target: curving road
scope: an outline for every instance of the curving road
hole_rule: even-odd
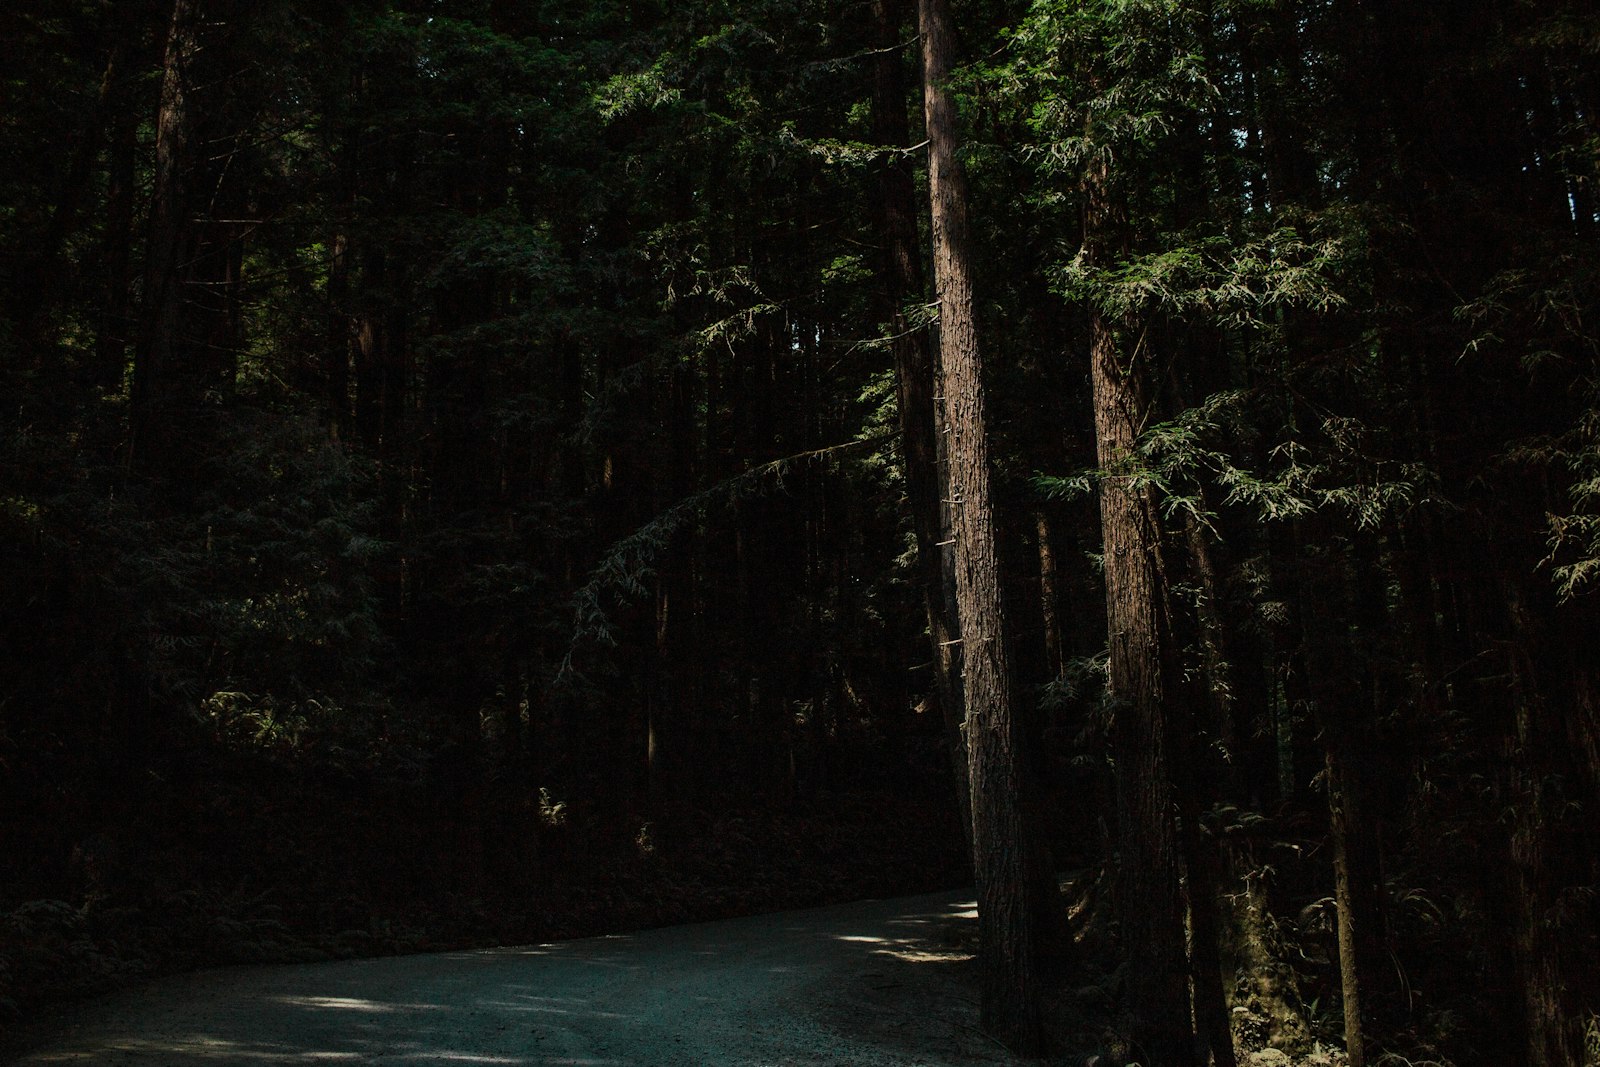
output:
[[[745,1067],[1002,1064],[1015,1062],[979,1033],[968,948],[974,914],[970,892],[862,903],[538,946],[323,964],[216,970],[170,979],[80,1006],[56,1019],[41,1020],[19,1065],[97,1064],[163,1067],[261,1067],[280,1064],[458,1064],[580,1067],[714,1065]]]

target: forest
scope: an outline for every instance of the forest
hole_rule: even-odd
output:
[[[979,898],[976,972],[985,1030],[1014,1052],[1078,1064],[1598,1067],[1600,1042],[1600,14],[1585,0],[7,0],[0,13],[0,1028],[51,1002],[206,963],[347,957],[559,937],[974,883]]]

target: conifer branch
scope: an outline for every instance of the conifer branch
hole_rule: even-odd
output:
[[[555,678],[559,682],[573,672],[574,657],[581,642],[588,638],[607,645],[616,645],[615,630],[602,599],[609,593],[617,599],[645,596],[655,561],[667,551],[674,535],[707,507],[757,496],[769,479],[773,488],[781,488],[783,478],[793,466],[892,440],[898,434],[884,433],[798,453],[772,460],[683,498],[616,543],[594,567],[587,582],[573,594],[574,631]]]

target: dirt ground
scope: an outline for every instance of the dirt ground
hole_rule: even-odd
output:
[[[750,1067],[1004,1064],[1017,1062],[979,1031],[969,948],[974,914],[970,892],[847,905],[527,947],[318,964],[213,970],[167,979],[28,1021],[12,1064],[158,1064],[168,1067],[328,1063],[552,1065],[746,1065]]]

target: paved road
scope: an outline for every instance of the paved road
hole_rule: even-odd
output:
[[[154,1067],[258,1067],[279,1064],[583,1065],[788,1067],[1001,1064],[1013,1062],[978,1032],[968,944],[973,926],[971,896],[945,894],[858,904],[530,947],[309,965],[222,969],[167,980],[80,1006],[40,1025],[46,1036],[15,1064],[31,1067],[61,1064],[150,1065]]]

